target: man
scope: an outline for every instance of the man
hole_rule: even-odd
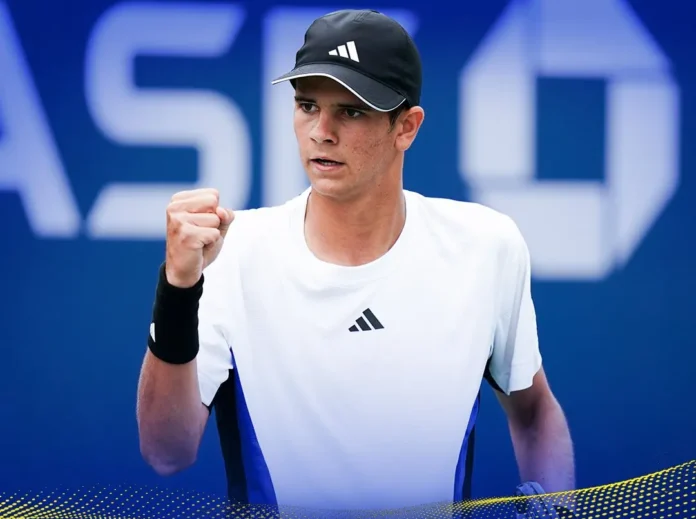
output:
[[[142,455],[159,474],[172,474],[193,464],[211,409],[215,408],[231,499],[242,502],[333,509],[395,508],[469,498],[471,436],[478,412],[480,386],[485,376],[494,387],[508,419],[521,479],[538,483],[548,492],[574,487],[572,446],[564,415],[549,388],[541,363],[530,284],[530,261],[525,242],[511,218],[476,204],[424,197],[402,188],[403,157],[414,141],[425,117],[420,105],[421,61],[413,41],[399,24],[374,10],[341,10],[318,19],[308,29],[294,69],[274,82],[290,81],[295,89],[294,129],[311,188],[282,206],[233,212],[221,206],[214,188],[175,193],[167,210],[166,260],[161,268],[149,341],[139,386],[138,417]]]

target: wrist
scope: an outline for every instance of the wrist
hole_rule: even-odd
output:
[[[199,301],[203,291],[203,283],[204,279],[202,275],[193,285],[186,287],[177,286],[170,283],[166,276],[166,263],[160,267],[152,318],[151,332],[148,338],[148,347],[153,355],[163,361],[170,364],[185,364],[194,360],[197,355],[199,347],[198,338],[198,315]]]
[[[164,274],[163,278],[164,282],[172,288],[187,289],[191,288],[200,283],[202,277],[202,273],[196,273],[196,275],[182,275],[177,273],[165,262],[163,266]]]

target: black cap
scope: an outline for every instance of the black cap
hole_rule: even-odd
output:
[[[322,16],[312,23],[305,34],[304,44],[297,53],[295,66],[293,70],[274,80],[271,84],[311,76],[325,76],[337,81],[374,109],[380,111],[391,111],[406,102],[408,106],[417,106],[420,102],[422,75],[420,55],[412,39],[399,23],[383,14],[373,10],[341,10]]]

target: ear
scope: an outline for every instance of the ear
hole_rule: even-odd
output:
[[[406,111],[399,116],[395,124],[394,131],[396,135],[395,145],[399,151],[405,151],[409,149],[415,139],[420,128],[424,120],[424,112],[423,108],[419,106],[415,106]]]

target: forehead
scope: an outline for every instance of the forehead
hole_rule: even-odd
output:
[[[338,82],[330,78],[321,76],[312,76],[310,77],[298,78],[295,85],[296,95],[314,99],[318,101],[322,100],[334,102],[348,103],[358,105],[363,104],[358,97]]]

